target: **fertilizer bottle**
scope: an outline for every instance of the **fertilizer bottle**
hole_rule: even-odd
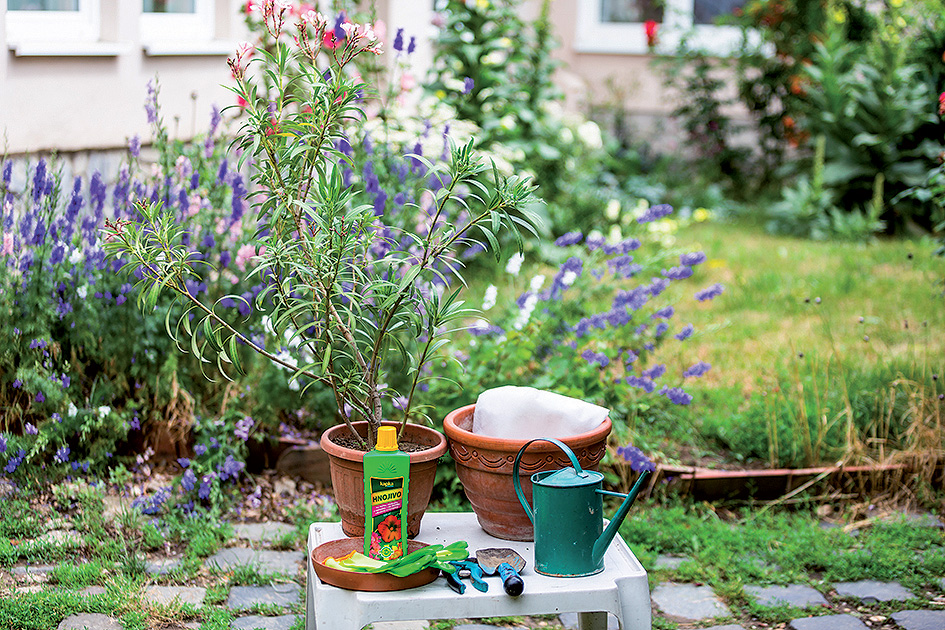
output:
[[[389,426],[381,426],[378,431],[376,448],[366,453],[363,460],[365,489],[365,522],[364,555],[380,560],[394,560],[405,554],[407,550],[407,503],[409,467],[409,455],[398,449],[396,428]]]

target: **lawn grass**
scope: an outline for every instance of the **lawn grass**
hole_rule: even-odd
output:
[[[868,244],[814,241],[770,235],[752,224],[709,222],[694,224],[676,235],[679,246],[705,251],[709,259],[702,273],[708,282],[723,282],[727,291],[710,304],[687,312],[698,329],[709,331],[697,339],[700,356],[718,366],[699,383],[699,387],[739,386],[747,393],[769,389],[777,368],[790,362],[799,352],[834,356],[842,362],[872,365],[902,361],[940,371],[945,361],[945,313],[941,284],[945,260],[933,255],[934,245],[929,241],[887,239]]]
[[[945,371],[945,313],[942,281],[945,259],[933,255],[935,246],[930,240],[882,239],[869,243],[821,242],[768,234],[760,227],[744,220],[694,222],[676,231],[664,265],[672,265],[681,252],[704,251],[708,258],[689,280],[673,283],[658,299],[676,308],[671,331],[692,322],[697,332],[683,343],[671,340],[657,348],[647,365],[666,363],[669,386],[682,385],[695,398],[689,407],[669,405],[662,397],[627,388],[625,396],[632,400],[625,415],[612,409],[617,442],[631,441],[661,462],[724,466],[762,463],[775,466],[803,467],[847,463],[891,462],[905,454],[931,461],[941,456],[943,409],[939,397],[944,390],[937,376]],[[552,278],[558,267],[528,262],[569,255],[545,243],[540,254],[526,254],[526,266],[516,278],[504,272],[501,266],[473,276],[469,302],[476,305],[490,283],[499,287],[500,304],[514,302],[536,273]],[[672,381],[671,374],[678,375],[699,360],[714,366],[703,377]],[[587,309],[590,313],[609,310],[609,292],[600,295],[569,294],[566,299],[587,302],[608,299]],[[716,283],[724,285],[724,293],[710,301],[697,301],[693,294]],[[658,264],[627,283],[627,288],[645,283],[661,269]],[[650,239],[639,252],[641,261],[657,246]],[[473,401],[478,391],[463,393],[462,401]]]

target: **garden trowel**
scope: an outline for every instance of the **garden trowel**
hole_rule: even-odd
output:
[[[524,589],[524,583],[519,573],[525,566],[525,561],[515,550],[508,548],[489,548],[477,550],[476,559],[484,574],[489,575],[499,574],[502,578],[505,591],[508,595],[515,597],[521,594]]]

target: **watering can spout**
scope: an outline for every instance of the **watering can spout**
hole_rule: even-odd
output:
[[[592,557],[595,563],[601,561],[609,546],[618,531],[620,526],[627,515],[634,502],[636,497],[645,485],[651,475],[651,471],[644,469],[640,474],[630,491],[604,531],[594,544],[592,552]],[[621,496],[616,493],[609,493],[602,490],[598,490],[599,493]]]

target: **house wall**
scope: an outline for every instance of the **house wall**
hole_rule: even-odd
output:
[[[653,67],[653,56],[648,54],[610,54],[582,52],[578,50],[577,37],[578,3],[588,0],[553,0],[550,17],[561,45],[554,53],[555,57],[565,65],[559,69],[556,81],[565,92],[567,107],[571,109],[581,109],[593,104],[618,103],[635,116],[641,117],[666,116],[674,107],[673,96],[662,84],[662,74]],[[541,2],[537,0],[529,0],[524,8],[526,17],[534,18],[538,13]]]
[[[163,117],[173,137],[188,137],[208,127],[212,104],[222,107],[232,103],[235,97],[222,86],[230,79],[226,59],[240,41],[247,39],[240,12],[240,0],[216,0],[213,6],[215,20],[212,40],[188,45],[177,44],[166,50],[146,50],[140,35],[140,0],[101,0],[101,33],[99,41],[84,44],[51,41],[23,47],[8,39],[6,2],[0,4],[0,153],[15,154],[123,148],[129,138],[137,134],[145,143],[151,137],[144,108],[148,81],[158,76]]]

